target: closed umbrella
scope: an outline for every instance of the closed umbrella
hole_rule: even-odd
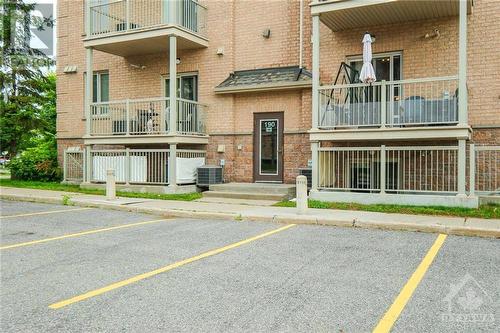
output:
[[[376,81],[375,71],[371,62],[372,60],[372,49],[371,45],[372,41],[371,37],[369,33],[365,33],[362,43],[363,43],[363,65],[360,74],[360,80],[365,83],[371,83]]]

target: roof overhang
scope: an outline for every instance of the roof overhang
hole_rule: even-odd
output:
[[[256,92],[271,91],[281,90],[304,89],[310,89],[313,83],[309,82],[297,81],[299,82],[282,82],[263,84],[246,85],[235,87],[231,87],[215,88],[214,90],[216,94],[223,94],[246,93]]]
[[[405,22],[439,18],[444,17],[457,16],[459,12],[459,4],[460,0],[397,0],[334,0],[320,1],[316,0],[310,4],[311,8],[311,15],[320,15],[320,20],[333,31],[340,31],[349,29]],[[473,0],[467,0],[468,15],[472,12]]]

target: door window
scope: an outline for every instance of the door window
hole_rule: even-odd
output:
[[[260,120],[260,175],[278,175],[278,139],[279,131],[278,129],[279,123],[277,119],[268,119],[264,120]]]

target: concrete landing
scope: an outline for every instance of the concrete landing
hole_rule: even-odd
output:
[[[197,202],[207,203],[224,204],[234,204],[238,205],[259,206],[270,206],[274,205],[277,201],[271,200],[263,200],[241,199],[231,198],[219,197],[204,197],[193,202]]]
[[[249,200],[258,200],[279,201],[295,197],[295,185],[289,184],[259,183],[229,183],[225,184],[218,184],[209,186],[209,191],[203,193],[204,198],[225,198]]]

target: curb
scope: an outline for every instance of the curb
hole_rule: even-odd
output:
[[[76,197],[70,197],[69,202],[71,206],[106,209],[112,210],[133,212],[174,218],[217,219],[234,221],[257,222],[268,222],[286,224],[303,224],[370,229],[375,229],[391,231],[404,231],[447,234],[451,235],[490,238],[500,238],[500,229],[482,228],[475,228],[468,226],[446,226],[438,224],[390,223],[363,221],[355,219],[318,218],[310,215],[276,215],[272,216],[266,215],[250,215],[219,212],[212,212],[192,211],[177,209],[167,209],[145,208],[109,203],[83,202]],[[57,204],[63,204],[61,199],[50,197],[44,198],[25,195],[0,194],[0,199],[16,201]]]

